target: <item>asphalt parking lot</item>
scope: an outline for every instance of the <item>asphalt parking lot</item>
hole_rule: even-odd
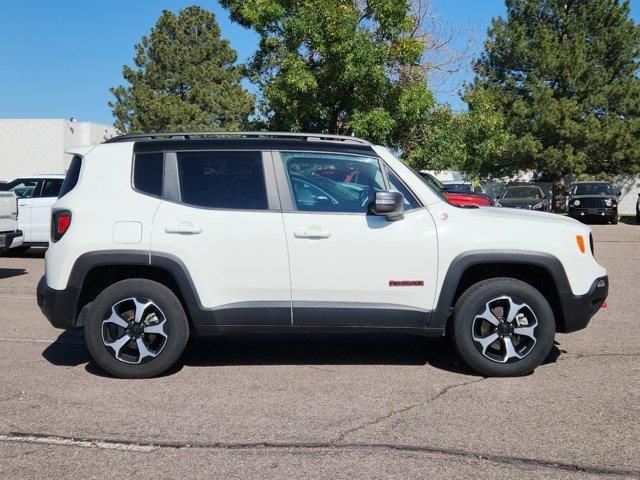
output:
[[[512,478],[597,478],[640,477],[640,225],[621,224],[616,226],[594,226],[597,259],[610,270],[611,290],[608,308],[598,313],[586,331],[557,336],[557,346],[545,365],[528,377],[512,379],[484,379],[465,369],[446,340],[394,335],[333,336],[239,335],[190,342],[182,363],[165,376],[153,380],[127,381],[107,377],[90,360],[80,332],[61,332],[51,328],[36,306],[35,286],[43,271],[42,252],[0,259],[0,478],[9,478],[169,478]]]

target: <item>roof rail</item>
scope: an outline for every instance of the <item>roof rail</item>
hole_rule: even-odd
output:
[[[111,143],[131,141],[173,140],[219,138],[227,138],[232,137],[250,139],[297,139],[309,141],[320,141],[340,142],[358,144],[372,146],[370,142],[356,137],[319,133],[270,132],[215,131],[205,132],[178,132],[156,133],[125,134],[108,139],[103,143]]]

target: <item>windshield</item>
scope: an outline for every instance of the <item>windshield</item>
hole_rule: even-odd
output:
[[[0,185],[0,191],[11,191],[19,198],[31,198],[34,194],[38,183],[38,179],[18,179],[6,184]]]
[[[607,183],[586,183],[586,184],[578,184],[575,191],[575,195],[613,195],[613,189],[611,185]]]
[[[472,192],[472,186],[471,184],[459,183],[446,183],[448,184],[444,184],[444,187],[445,191],[454,192],[461,192],[463,193]]]
[[[525,186],[521,187],[514,187],[508,188],[503,197],[504,198],[522,199],[529,198],[542,199],[543,197],[541,190],[537,187],[528,187]]]

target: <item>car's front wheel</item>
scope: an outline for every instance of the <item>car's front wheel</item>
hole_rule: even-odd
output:
[[[85,338],[88,349],[95,362],[106,371],[116,376],[124,378],[147,378],[159,375],[171,367],[180,357],[186,345],[189,335],[189,327],[185,312],[179,300],[171,290],[162,284],[147,279],[129,279],[115,283],[104,290],[93,302],[85,323]]]
[[[546,359],[552,348],[555,334],[555,321],[552,309],[542,294],[529,284],[516,279],[503,277],[484,280],[472,286],[462,294],[456,303],[453,315],[452,335],[455,348],[464,361],[474,370],[485,376],[517,376],[530,373]]]

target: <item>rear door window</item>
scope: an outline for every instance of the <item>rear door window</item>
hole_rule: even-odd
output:
[[[206,151],[204,152],[177,152],[177,159],[181,198],[183,203],[206,208],[251,210],[268,210],[267,194],[261,153],[249,151],[243,152]]]

